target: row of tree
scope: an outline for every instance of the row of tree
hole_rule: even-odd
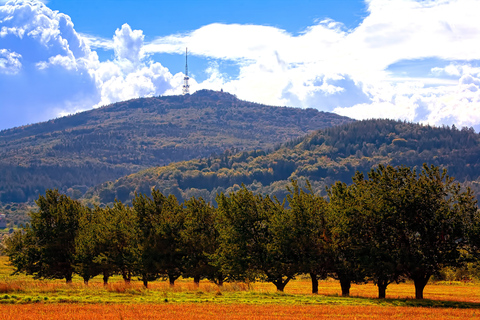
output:
[[[350,185],[338,182],[328,188],[328,199],[313,194],[309,183],[302,189],[296,180],[291,181],[286,199],[282,202],[273,197],[256,194],[244,187],[230,195],[221,194],[217,196],[218,209],[199,198],[191,198],[180,205],[174,195],[166,196],[154,189],[151,196],[137,194],[131,207],[117,201],[112,207],[90,209],[55,190],[49,190],[37,200],[39,210],[31,213],[31,223],[5,241],[5,250],[17,272],[31,274],[38,278],[65,278],[69,283],[76,272],[87,282],[94,276],[103,275],[105,284],[113,274],[121,274],[126,282],[137,276],[147,287],[149,282],[162,277],[169,279],[172,286],[179,276],[192,277],[197,285],[201,279],[208,279],[220,285],[225,281],[250,281],[261,280],[273,283],[279,291],[283,291],[288,282],[299,274],[309,274],[312,281],[312,293],[318,293],[318,280],[331,276],[340,280],[343,295],[348,295],[351,283],[372,281],[378,286],[380,298],[384,298],[388,284],[406,279],[413,279],[417,299],[423,298],[423,290],[430,277],[445,267],[458,267],[467,262],[478,260],[480,243],[480,219],[475,198],[470,190],[465,190],[442,170],[437,167],[424,165],[420,173],[408,167],[380,166],[366,176],[358,172]]]

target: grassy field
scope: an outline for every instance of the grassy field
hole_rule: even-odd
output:
[[[387,290],[387,299],[377,300],[377,287],[371,284],[352,286],[350,298],[339,297],[340,287],[337,281],[320,281],[319,295],[312,295],[309,279],[297,279],[288,284],[284,293],[276,293],[274,285],[266,283],[256,283],[248,285],[243,283],[226,284],[222,288],[203,280],[199,287],[194,286],[193,281],[186,279],[178,280],[173,288],[163,281],[152,282],[146,290],[140,282],[134,282],[130,285],[125,285],[121,279],[116,278],[105,288],[101,282],[101,278],[95,279],[86,287],[79,277],[74,279],[74,283],[69,285],[59,280],[35,280],[24,275],[10,276],[11,270],[5,257],[0,257],[0,319],[180,319],[184,318],[207,319],[311,319],[320,317],[324,319],[465,319],[480,318],[480,285],[473,283],[436,283],[427,285],[424,293],[425,299],[421,301],[413,300],[414,288],[412,283],[390,285]]]

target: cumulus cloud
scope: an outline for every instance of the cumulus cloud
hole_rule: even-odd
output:
[[[117,29],[113,38],[113,46],[115,53],[117,59],[122,60],[127,60],[133,64],[138,64],[143,56],[142,50],[144,37],[142,30],[136,30],[132,31],[131,27],[127,24],[123,24],[121,29]]]
[[[20,63],[21,55],[15,52],[11,52],[10,50],[4,49],[0,49],[0,73],[9,74],[17,74],[21,68],[22,66],[21,61]]]
[[[3,85],[16,77],[29,76],[29,84],[38,85],[47,93],[55,91],[41,85],[48,80],[53,86],[70,84],[68,95],[53,98],[53,94],[45,94],[44,109],[68,112],[141,96],[181,93],[183,73],[173,74],[160,63],[152,58],[155,53],[183,54],[186,46],[195,57],[207,59],[210,63],[204,72],[205,80],[198,82],[191,76],[191,90],[223,88],[241,98],[267,104],[317,108],[321,110],[332,111],[358,119],[382,117],[436,124],[453,124],[480,127],[479,108],[480,51],[475,50],[480,36],[480,21],[476,15],[480,10],[480,2],[476,0],[434,0],[426,1],[404,0],[366,0],[368,14],[355,29],[347,29],[342,23],[328,19],[318,21],[297,35],[271,26],[211,23],[187,33],[165,36],[146,43],[142,30],[132,30],[128,23],[118,28],[110,40],[76,33],[69,16],[48,9],[42,2],[17,0],[0,7],[0,95],[14,88]],[[112,50],[115,58],[100,62],[94,49]],[[405,69],[396,69],[391,66],[410,60],[413,69],[425,71],[412,74]],[[233,77],[221,69],[225,61],[238,67],[238,74]],[[9,105],[20,102],[12,97]],[[435,64],[425,68],[427,60]],[[22,97],[24,104],[31,104],[29,100]]]
[[[470,64],[480,61],[480,52],[475,50],[480,34],[480,21],[475,13],[480,12],[480,2],[474,0],[430,1],[398,0],[393,2],[386,0],[367,0],[368,15],[356,29],[348,30],[340,23],[329,19],[320,21],[297,35],[272,27],[265,26],[230,24],[210,24],[189,33],[159,38],[143,47],[147,54],[156,52],[181,53],[187,45],[196,56],[233,61],[239,65],[239,77],[229,80],[219,71],[210,74],[207,81],[199,83],[197,88],[210,87],[213,83],[246,99],[270,104],[317,108],[337,112],[358,119],[384,117],[439,124],[456,122],[466,125],[480,125],[475,116],[469,117],[478,107],[476,99],[469,92],[475,92],[476,85],[473,78],[478,78],[478,69]],[[423,59],[436,59],[440,64],[421,76],[392,72],[389,67],[401,61],[415,61],[421,68]]]
[[[104,40],[92,37],[86,37],[77,33],[69,16],[50,9],[40,1],[31,1],[17,0],[8,2],[0,8],[0,89],[2,116],[0,120],[0,129],[45,120],[122,100],[143,96],[160,95],[173,88],[170,82],[175,82],[174,76],[159,63],[146,60],[143,51],[144,32],[137,30],[132,30],[127,23],[117,30],[111,40]],[[89,45],[112,48],[116,57],[111,61],[100,62],[97,54]]]
[[[167,92],[178,93],[175,89],[177,85],[177,81],[167,68],[163,67],[160,63],[147,60],[143,50],[144,44],[144,36],[142,30],[132,30],[128,24],[124,24],[121,28],[116,30],[113,39],[113,48],[115,55],[114,60],[101,63],[94,73],[99,84],[101,100],[94,106],[106,105],[113,102],[140,97],[145,97],[164,94]],[[102,41],[104,44],[109,42]]]
[[[45,120],[57,116],[59,109],[74,111],[94,102],[97,95],[96,91],[95,80],[89,69],[98,62],[96,53],[91,51],[82,39],[75,31],[71,19],[63,14],[49,9],[40,1],[11,1],[0,7],[0,50],[1,54],[0,89],[2,116],[0,120],[0,128],[8,127]]]

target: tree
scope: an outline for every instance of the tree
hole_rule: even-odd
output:
[[[405,188],[397,191],[399,195],[395,204],[398,216],[396,236],[399,240],[399,255],[403,272],[414,281],[416,299],[423,299],[423,291],[430,277],[444,267],[449,266],[455,267],[460,265],[461,252],[468,244],[468,231],[477,215],[477,209],[475,197],[468,187],[464,192],[460,184],[456,183],[452,177],[448,176],[446,170],[424,164],[421,172],[417,175],[416,171],[402,167],[396,170],[403,170],[407,172],[408,183]],[[379,167],[378,174],[381,174],[390,168]]]
[[[212,258],[218,246],[218,233],[215,227],[215,215],[216,209],[201,198],[191,198],[185,202],[184,210],[185,214],[184,219],[184,225],[181,233],[182,245],[184,252],[183,266],[185,270],[183,277],[193,277],[197,286],[202,278],[207,278],[221,285],[223,282],[224,278],[219,269],[212,264]]]
[[[378,170],[373,170],[368,174],[369,179],[365,180],[363,174],[357,173],[353,179],[356,203],[360,208],[356,220],[358,233],[353,236],[357,239],[357,245],[360,251],[360,265],[365,271],[366,275],[378,288],[378,298],[385,298],[387,286],[394,282],[399,282],[402,278],[402,273],[399,249],[400,243],[397,237],[398,219],[396,203],[400,197],[399,192],[409,184],[409,171],[404,167],[397,169],[380,166]]]
[[[174,285],[175,280],[181,276],[184,270],[183,265],[184,249],[182,245],[181,233],[183,228],[184,220],[184,212],[178,202],[174,195],[164,196],[159,190],[153,190],[150,202],[150,206],[154,212],[156,222],[155,222],[157,230],[156,241],[156,248],[155,252],[160,272],[168,277],[170,285]]]
[[[283,291],[286,285],[298,273],[298,265],[293,256],[288,254],[290,249],[285,246],[281,225],[284,220],[285,211],[283,205],[267,196],[255,195],[244,186],[240,190],[227,196],[222,193],[217,198],[219,219],[217,224],[219,228],[220,244],[216,254],[218,263],[222,266],[222,272],[231,280],[255,280],[256,276],[274,284],[278,291]]]
[[[318,279],[326,279],[330,266],[327,248],[328,242],[326,226],[326,202],[322,197],[316,196],[313,192],[309,181],[306,182],[306,191],[300,188],[297,180],[291,180],[292,186],[287,188],[289,192],[287,199],[289,206],[285,213],[285,219],[280,225],[283,229],[283,233],[282,237],[285,243],[285,247],[289,247],[294,258],[299,265],[301,273],[309,273],[312,281],[312,293],[318,293]]]
[[[36,240],[32,231],[29,225],[24,228],[16,231],[3,239],[3,251],[9,258],[10,264],[15,268],[13,274],[25,273],[29,275],[36,273],[39,269],[39,265],[35,262],[40,260],[40,251],[36,244]]]
[[[145,287],[148,287],[148,281],[153,281],[159,278],[161,271],[159,267],[158,254],[160,250],[159,245],[159,231],[158,227],[160,217],[152,200],[145,195],[139,195],[137,193],[133,201],[133,205],[136,216],[136,221],[139,233],[138,235],[139,249],[139,257],[137,273],[139,274]]]
[[[360,263],[361,253],[361,238],[356,236],[361,233],[362,228],[360,219],[361,212],[361,208],[358,204],[357,199],[357,191],[354,185],[348,186],[345,183],[337,182],[327,189],[329,200],[326,220],[329,242],[328,246],[331,266],[333,274],[340,282],[342,292],[342,296],[349,296],[351,283],[358,283],[365,282],[366,275]]]
[[[98,248],[99,224],[95,219],[101,209],[96,207],[95,210],[86,209],[79,218],[79,227],[77,235],[75,239],[75,272],[83,278],[86,285],[90,279],[103,272],[101,264],[97,263],[95,258],[98,254]]]
[[[138,230],[134,211],[129,207],[124,205],[120,202],[116,201],[112,207],[107,207],[103,209],[99,208],[95,209],[96,241],[94,251],[96,255],[93,261],[97,264],[102,271],[104,278],[104,284],[108,283],[108,278],[115,273],[121,274],[126,284],[130,282],[138,267],[139,255]]]
[[[61,195],[57,190],[47,190],[45,196],[40,195],[36,203],[39,207],[38,211],[30,211],[31,223],[21,231],[14,234],[6,244],[9,257],[17,272],[24,272],[32,275],[36,278],[59,279],[66,279],[66,283],[71,283],[74,270],[75,250],[75,238],[77,234],[79,223],[79,218],[85,209],[79,202],[71,199],[65,195]]]

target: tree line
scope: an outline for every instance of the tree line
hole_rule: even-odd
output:
[[[403,165],[421,168],[425,162],[448,169],[449,174],[454,176],[460,181],[470,184],[476,195],[480,197],[480,186],[475,182],[480,175],[480,137],[473,129],[449,127],[433,127],[399,121],[377,119],[373,120],[358,121],[318,131],[307,136],[290,141],[271,151],[253,150],[227,150],[222,154],[206,158],[174,163],[161,167],[153,167],[92,188],[83,197],[94,204],[112,204],[115,198],[129,205],[136,192],[149,194],[153,186],[165,194],[173,194],[181,201],[194,197],[201,197],[208,202],[215,203],[217,194],[237,191],[243,182],[249,189],[258,193],[275,195],[282,200],[286,195],[285,185],[292,179],[310,180],[314,191],[326,197],[326,187],[338,181],[349,182],[357,170],[366,174],[379,163],[389,164],[394,166]]]
[[[480,245],[480,218],[475,198],[470,189],[464,189],[440,167],[424,165],[420,171],[404,166],[395,167],[380,165],[365,175],[357,171],[350,185],[339,181],[327,188],[327,198],[315,195],[309,182],[302,188],[296,180],[291,180],[286,197],[283,201],[267,195],[256,194],[245,187],[229,194],[219,193],[216,199],[218,208],[195,196],[180,204],[174,195],[165,195],[154,189],[149,196],[137,193],[129,207],[116,200],[113,206],[89,208],[55,190],[49,190],[36,201],[39,209],[30,213],[31,223],[4,241],[4,249],[17,273],[26,273],[38,278],[66,279],[70,283],[75,272],[87,282],[95,276],[102,275],[105,285],[113,274],[120,274],[127,283],[135,276],[147,286],[150,281],[166,277],[172,286],[180,276],[193,278],[196,285],[204,278],[221,285],[227,281],[267,281],[273,283],[279,291],[283,291],[288,282],[301,274],[310,274],[313,293],[318,293],[318,280],[330,277],[338,279],[344,296],[348,296],[351,284],[371,281],[377,285],[379,298],[384,298],[388,284],[409,279],[413,281],[417,299],[422,299],[424,288],[431,277],[445,267],[459,267],[468,262],[478,261]]]

